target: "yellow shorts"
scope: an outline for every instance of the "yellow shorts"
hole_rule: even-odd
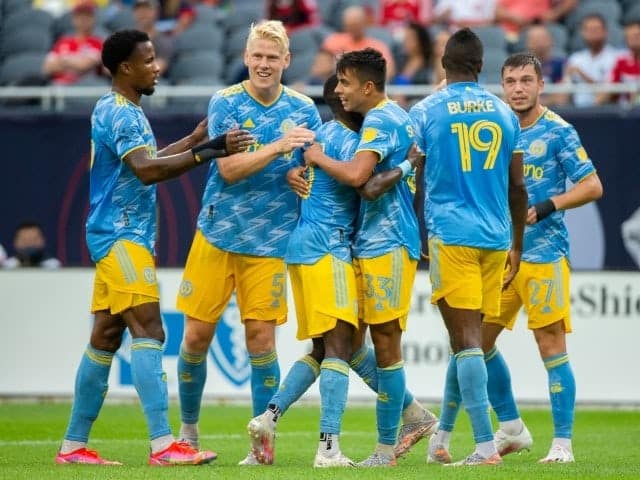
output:
[[[503,251],[451,245],[444,245],[439,238],[433,237],[429,239],[430,265],[430,278],[432,286],[431,304],[436,304],[440,299],[444,298],[449,306],[460,309],[479,310],[486,315],[500,315],[500,302],[503,278],[508,251]]]
[[[567,333],[572,332],[570,317],[570,273],[567,259],[563,258],[555,263],[537,264],[526,262],[521,262],[520,269],[512,282],[502,295],[501,312],[499,316],[488,316],[484,318],[485,322],[499,324],[511,330],[515,323],[519,310],[524,305],[528,320],[528,329],[535,329],[541,328],[562,320]]]
[[[159,291],[157,282],[154,258],[149,250],[142,246],[127,240],[119,240],[112,247],[107,255],[97,262],[91,309],[92,313],[108,309],[114,315],[141,304],[159,301]]]
[[[224,311],[235,288],[237,302],[243,323],[246,319],[266,321],[276,320],[277,325],[286,322],[287,310],[286,285],[286,269],[283,259],[279,258],[250,256],[223,251],[210,244],[200,230],[196,230],[195,237],[188,256],[177,300],[177,308],[188,316],[210,323],[216,323]]]
[[[410,309],[410,302],[417,265],[417,261],[411,259],[405,247],[400,247],[395,250],[379,257],[354,259],[353,265],[355,271],[358,290],[359,318],[368,324],[382,324],[398,319],[402,330],[406,330],[407,317]]]
[[[356,278],[352,265],[328,254],[313,265],[297,264],[288,266],[295,304],[298,328],[296,337],[300,340],[317,337],[335,328],[338,319],[358,327]]]

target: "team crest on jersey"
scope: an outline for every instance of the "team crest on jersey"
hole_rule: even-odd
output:
[[[547,144],[543,140],[535,140],[529,145],[528,152],[530,155],[538,157],[545,155],[547,151]]]
[[[295,122],[290,119],[286,119],[282,121],[280,125],[280,129],[281,133],[285,133],[294,127],[295,127]]]
[[[210,347],[210,351],[216,364],[225,377],[236,386],[240,386],[246,383],[250,379],[251,373],[251,368],[248,355],[245,344],[244,328],[241,322],[240,315],[234,300],[232,299],[216,327],[216,333]]]
[[[363,130],[362,135],[362,142],[367,143],[372,141],[376,138],[377,134],[377,129],[370,127],[368,127]]]

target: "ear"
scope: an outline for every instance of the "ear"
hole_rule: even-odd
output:
[[[284,57],[284,63],[285,63],[284,67],[285,69],[289,67],[291,59],[291,53],[289,52],[288,51]]]
[[[366,81],[363,88],[363,92],[367,95],[371,94],[375,89],[375,85],[372,80],[367,80],[369,81]]]
[[[246,48],[244,49],[243,56],[244,64],[247,68],[249,65],[249,54]]]
[[[131,67],[129,63],[125,61],[126,62],[121,62],[119,66],[120,71],[123,75],[127,75],[131,73]]]

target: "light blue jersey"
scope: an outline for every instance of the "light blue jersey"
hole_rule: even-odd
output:
[[[91,132],[92,152],[90,172],[90,207],[86,227],[86,239],[91,258],[95,262],[106,256],[114,243],[118,240],[128,240],[145,247],[153,252],[155,243],[156,227],[156,185],[145,186],[135,175],[122,159],[130,152],[139,148],[147,148],[150,157],[156,158],[156,142],[148,121],[142,109],[119,94],[111,92],[98,99],[91,118]]]
[[[552,111],[546,109],[532,126],[522,129],[522,137],[524,149],[524,173],[528,194],[529,206],[565,192],[567,178],[576,183],[596,171],[586,152],[574,127]],[[523,260],[532,263],[551,263],[569,255],[569,243],[568,234],[564,221],[564,211],[556,211],[541,221],[525,227]]]
[[[329,253],[343,261],[351,263],[351,247],[359,206],[359,196],[354,188],[339,183],[320,168],[309,167],[308,176],[310,187],[309,196],[302,200],[300,219],[289,240],[285,261],[290,264],[313,264]],[[322,145],[325,154],[335,160],[344,161],[352,160],[359,142],[359,134],[337,121],[330,121],[322,126],[317,134],[316,141]]]
[[[353,247],[353,255],[357,258],[372,258],[381,256],[400,247],[405,247],[413,260],[420,260],[420,243],[417,219],[413,207],[413,199],[415,192],[415,177],[410,175],[399,182],[375,201],[362,200],[358,221],[358,226]],[[375,168],[374,173],[390,170],[396,167],[407,158],[408,151],[414,142],[414,129],[408,114],[394,102],[385,100],[366,114],[357,151],[373,151],[379,155],[379,161]]]
[[[508,203],[508,187],[509,169],[513,152],[521,150],[520,142],[520,129],[517,117],[501,99],[481,88],[476,82],[461,82],[452,84],[421,101],[412,108],[410,114],[415,124],[417,144],[426,153],[425,174],[425,218],[429,237],[436,236],[445,244],[499,250],[508,250],[511,244],[511,221]]]
[[[197,225],[209,242],[221,250],[237,253],[265,257],[284,257],[289,235],[295,226],[298,218],[298,200],[285,181],[286,172],[292,167],[303,163],[301,150],[297,148],[294,152],[280,156],[259,172],[234,184],[227,184],[220,175],[215,160],[211,163]],[[275,101],[268,105],[263,104],[249,94],[243,84],[237,84],[215,93],[209,103],[208,116],[208,134],[213,138],[235,127],[247,130],[256,138],[256,143],[249,149],[253,151],[282,137],[287,130],[295,126],[305,124],[308,129],[316,131],[321,125],[319,114],[311,99],[286,87],[281,87],[281,92]]]

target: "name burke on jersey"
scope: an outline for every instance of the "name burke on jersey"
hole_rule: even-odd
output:
[[[462,101],[447,102],[447,106],[449,114],[479,113],[480,112],[496,112],[494,102],[493,100],[478,99],[480,100],[468,100],[461,102]]]

